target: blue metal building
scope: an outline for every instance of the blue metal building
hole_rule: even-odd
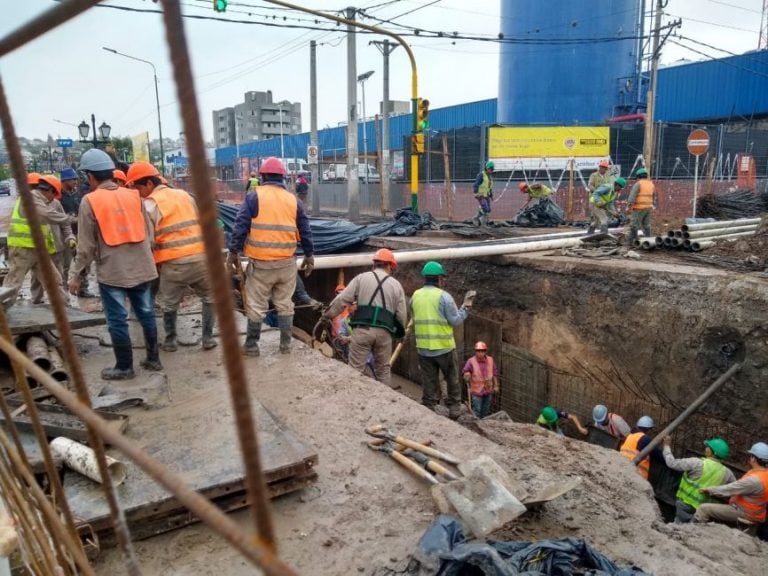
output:
[[[552,0],[535,2],[528,0],[501,0],[501,31],[510,42],[501,44],[500,62],[498,122],[502,124],[545,124],[560,125],[601,124],[611,117],[634,112],[641,97],[639,66],[641,59],[642,14],[644,2],[639,0]],[[466,74],[476,82],[482,82],[482,72]]]

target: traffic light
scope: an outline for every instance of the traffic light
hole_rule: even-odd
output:
[[[227,7],[228,1],[226,0],[213,0],[213,8],[215,12],[217,12],[221,13],[225,12]]]
[[[426,99],[420,99],[418,107],[417,126],[417,130],[421,132],[429,128],[429,108],[430,102]]]
[[[425,147],[425,140],[424,133],[419,132],[412,135],[412,153],[419,154],[423,154]]]

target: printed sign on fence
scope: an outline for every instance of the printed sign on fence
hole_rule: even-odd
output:
[[[496,161],[506,159],[534,159],[539,160],[543,158],[593,158],[608,157],[610,129],[604,126],[575,126],[572,127],[489,127],[488,157]]]

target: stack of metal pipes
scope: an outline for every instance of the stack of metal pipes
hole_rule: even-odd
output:
[[[714,245],[719,241],[729,241],[756,234],[762,218],[741,219],[681,225],[681,229],[668,231],[667,237],[659,236],[654,239],[639,239],[635,241],[635,246],[641,248],[650,250],[656,248],[683,249],[696,252],[704,250]]]

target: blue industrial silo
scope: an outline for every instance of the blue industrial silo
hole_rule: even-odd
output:
[[[499,91],[497,121],[503,124],[535,124],[566,125],[603,123],[611,117],[635,112],[640,93],[638,85],[642,46],[642,17],[645,1],[639,0],[501,0],[501,28],[504,38],[513,42],[501,44]]]

